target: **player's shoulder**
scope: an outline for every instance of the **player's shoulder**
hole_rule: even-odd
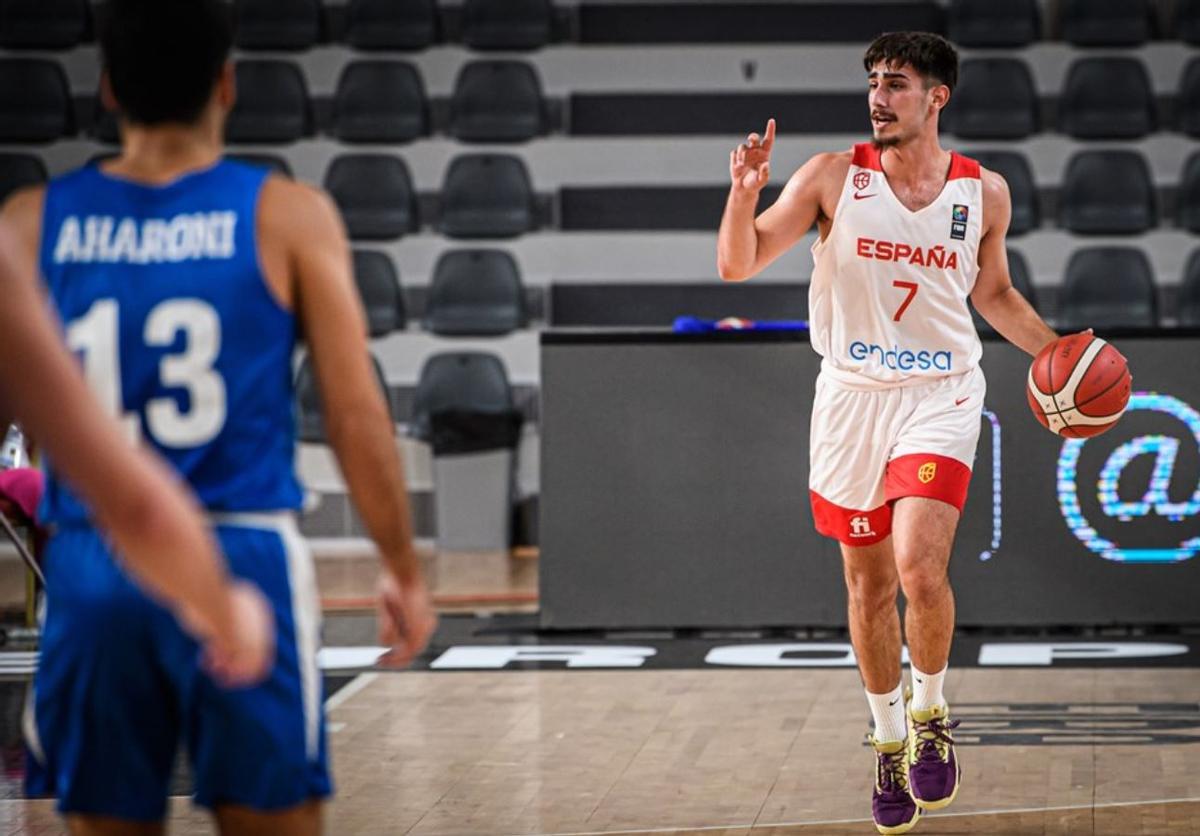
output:
[[[999,172],[986,168],[981,165],[978,170],[982,188],[983,198],[985,203],[996,201],[1010,201],[1010,191],[1006,180]]]
[[[302,239],[315,231],[331,226],[335,228],[339,222],[339,215],[335,204],[327,192],[320,188],[273,172],[264,180],[259,200],[259,221],[264,228],[294,234]]]
[[[852,148],[847,150],[819,152],[813,155],[805,165],[811,166],[814,172],[826,175],[845,175],[853,161],[855,152]]]

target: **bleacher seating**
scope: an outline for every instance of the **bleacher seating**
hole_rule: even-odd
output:
[[[325,175],[324,184],[338,206],[351,238],[369,240],[393,239],[415,230],[418,222],[416,195],[408,167],[401,158],[388,154],[342,154],[332,161]]]
[[[0,152],[0,205],[15,190],[45,181],[48,175],[45,165],[38,156],[26,153],[6,153]]]
[[[1180,326],[1200,328],[1200,247],[1192,252],[1185,267],[1177,305],[1177,313]]]
[[[1032,77],[1026,64],[1015,58],[966,59],[961,64],[959,82],[947,108],[948,129],[959,137],[973,139],[1021,139],[1039,131],[1039,105]]]
[[[1178,215],[1179,225],[1191,232],[1200,234],[1200,150],[1190,156],[1184,166],[1180,182],[1180,188],[1178,198]]]
[[[1060,201],[1060,225],[1073,232],[1084,234],[1133,234],[1145,232],[1157,223],[1155,190],[1149,169],[1144,157],[1139,152],[1118,150],[1114,151],[1081,151],[1071,158],[1064,173]]]
[[[462,40],[469,48],[480,50],[526,50],[539,48],[550,42],[553,32],[553,14],[550,0],[465,0],[462,9]]]
[[[1010,190],[1012,213],[1009,229],[1009,236],[1019,236],[1038,228],[1041,220],[1039,195],[1028,160],[1023,154],[1013,151],[967,151],[967,156],[974,158],[985,168],[995,171],[1004,177]]]
[[[369,337],[376,338],[404,329],[406,324],[406,309],[395,265],[385,252],[356,249],[353,253],[353,266],[354,278],[367,320]]]
[[[536,223],[534,195],[527,168],[520,158],[510,155],[488,154],[467,154],[455,158],[447,169],[441,190],[441,207],[438,223],[441,233],[453,238],[503,238],[516,236],[532,230]]]
[[[298,65],[289,61],[253,59],[238,61],[235,68],[237,91],[236,103],[226,126],[226,139],[233,143],[267,143],[282,144],[296,141],[312,133],[313,125],[311,105],[303,72]]]
[[[1151,266],[1143,251],[1132,247],[1095,247],[1080,249],[1073,254],[1067,266],[1060,295],[1058,320],[1062,330],[1075,330],[1091,327],[1102,329],[1140,327],[1152,328],[1158,325],[1158,305],[1156,288]]]
[[[542,96],[540,82],[534,69],[522,61],[474,61],[463,66],[458,75],[451,100],[448,130],[450,136],[465,142],[520,142],[530,140],[546,132],[548,125],[547,109]]]
[[[61,66],[54,60],[38,58],[0,58],[0,142],[17,142],[34,143],[49,142],[72,133],[74,129],[72,102],[66,76]]]
[[[350,0],[347,10],[347,23],[344,37],[347,44],[355,49],[364,50],[418,50],[426,48],[434,42],[437,36],[436,6],[434,0]]]
[[[1152,5],[1146,0],[1060,0],[1060,24],[1063,38],[1074,45],[1088,47],[1125,46],[1137,46],[1149,40],[1154,35]]]
[[[1036,0],[1006,0],[1000,3],[993,0],[952,0],[948,9],[947,36],[959,46],[984,48],[1023,47],[1036,40],[1039,34],[1039,12]]]
[[[1143,137],[1156,129],[1156,107],[1149,77],[1143,64],[1136,58],[1119,57],[1079,58],[1069,67],[1060,102],[1059,128],[1065,133],[1080,139],[1130,139]]]
[[[79,43],[88,33],[90,22],[90,4],[85,0],[0,0],[0,48],[17,49],[66,49]]]
[[[1200,138],[1200,56],[1189,61],[1182,74],[1178,87],[1178,96],[1176,108],[1179,121],[1179,129],[1188,136]]]
[[[236,32],[236,44],[240,49],[253,50],[304,50],[316,45],[320,35],[321,6],[318,0],[236,0],[237,27]]]
[[[516,263],[508,252],[493,249],[447,250],[435,265],[425,313],[425,326],[431,333],[448,336],[500,336],[525,327],[527,320],[524,291]]]
[[[410,63],[398,61],[371,60],[350,62],[342,69],[333,103],[331,134],[343,142],[377,142],[400,143],[409,142],[429,133],[429,109],[423,82],[417,69]]]

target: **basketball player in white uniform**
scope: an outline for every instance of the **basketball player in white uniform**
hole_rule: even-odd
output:
[[[876,39],[864,54],[873,140],[847,151],[817,154],[791,176],[776,204],[755,217],[758,194],[766,183],[776,124],[771,119],[763,137],[753,134],[729,156],[732,186],[718,236],[718,269],[723,280],[740,281],[754,276],[818,225],[809,303],[812,346],[823,358],[814,401],[810,455],[810,496],[817,529],[842,543],[851,636],[874,719],[877,761],[872,810],[879,833],[907,833],[923,809],[942,809],[954,799],[960,776],[943,689],[956,609],[946,570],[966,493],[980,428],[985,382],[978,364],[982,352],[966,299],[1003,337],[1032,355],[1057,336],[1012,286],[1004,247],[1012,203],[1003,177],[938,144],[938,121],[957,81],[957,53],[949,42],[931,33],[889,33]],[[902,587],[907,601],[905,632],[912,662],[913,696],[906,715],[901,679],[901,632],[896,595]]]

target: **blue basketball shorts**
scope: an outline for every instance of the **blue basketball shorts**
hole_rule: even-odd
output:
[[[134,585],[115,561],[101,534],[89,528],[66,528],[51,538],[46,555],[47,588],[40,662],[26,711],[24,729],[28,751],[27,790],[31,796],[57,796],[59,812],[154,822],[163,819],[178,746],[184,746],[193,777],[195,803],[208,808],[228,803],[267,812],[281,810],[331,794],[317,654],[320,616],[312,560],[290,514],[215,514],[216,533],[233,575],[256,583],[274,608],[277,631],[276,660],[267,680],[252,688],[222,689],[200,667],[200,646],[180,628],[171,614]]]

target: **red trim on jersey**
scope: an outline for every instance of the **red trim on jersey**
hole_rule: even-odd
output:
[[[956,459],[935,454],[912,454],[898,457],[888,462],[885,475],[885,495],[889,504],[903,497],[924,497],[939,500],[955,507],[961,512],[966,500],[972,469]]]
[[[810,489],[810,499],[817,530],[820,534],[830,537],[850,546],[866,546],[876,544],[890,535],[892,514],[890,505],[885,504],[869,511],[848,509],[831,502]]]
[[[853,146],[853,153],[852,164],[856,166],[877,171],[883,172],[880,150],[875,147],[873,143],[860,143]]]
[[[946,180],[951,180],[960,178],[973,179],[980,179],[980,164],[975,160],[951,151],[952,159],[948,175]]]

